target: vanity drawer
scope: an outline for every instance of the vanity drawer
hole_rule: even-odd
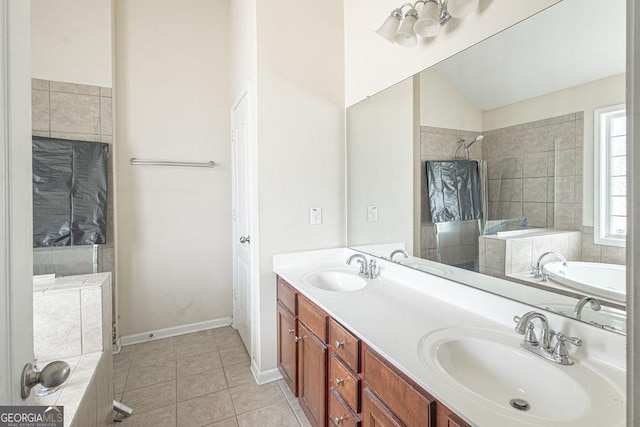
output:
[[[364,353],[364,384],[406,425],[414,427],[428,427],[434,425],[435,419],[436,400],[417,385],[412,384],[411,380],[366,346]]]
[[[329,327],[329,339],[328,343],[333,346],[335,352],[354,372],[359,373],[360,371],[360,340],[348,331],[341,325],[334,320],[330,318]]]
[[[360,378],[354,374],[346,367],[342,363],[335,353],[332,352],[329,363],[329,387],[333,387],[342,397],[355,412],[360,412],[360,401],[359,397],[360,383]]]
[[[285,280],[278,276],[277,281],[277,299],[294,315],[298,314],[297,311],[297,298],[298,294]]]
[[[308,328],[311,331],[324,343],[326,343],[326,328],[328,315],[314,304],[303,296],[299,294],[298,303],[298,308],[299,320],[305,324]]]
[[[360,427],[361,421],[357,415],[353,412],[335,389],[331,388],[328,401],[329,413],[328,426],[343,427]]]

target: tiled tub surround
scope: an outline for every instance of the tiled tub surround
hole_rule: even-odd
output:
[[[378,260],[382,286],[367,287],[357,292],[330,292],[305,285],[301,279],[306,273],[327,268],[340,268],[355,251],[341,248],[337,249],[274,256],[274,271],[335,319],[432,394],[436,398],[473,425],[512,426],[524,424],[518,416],[506,417],[498,416],[479,400],[462,395],[443,379],[426,369],[418,349],[422,338],[431,332],[448,328],[485,328],[515,335],[513,317],[534,310],[531,306],[427,274],[384,260]],[[545,312],[551,326],[571,336],[580,336],[584,341],[584,346],[570,350],[577,363],[604,363],[611,381],[623,397],[625,388],[625,337],[549,312]],[[538,298],[552,303],[566,298],[529,287],[518,290],[532,300]],[[477,280],[486,281],[497,289],[514,289],[513,284],[494,277],[482,276]],[[625,425],[623,419],[614,425]],[[553,425],[574,425],[570,421],[566,423]],[[588,421],[579,425],[589,426]],[[589,379],[584,379],[584,384],[588,384]]]
[[[65,360],[71,365],[72,373],[61,389],[51,395],[36,399],[37,404],[54,404],[64,406],[65,414],[65,426],[83,427],[105,425],[110,420],[113,396],[113,385],[111,339],[111,273],[100,273],[60,278],[46,277],[34,278],[34,351],[38,366],[42,368],[51,360]],[[38,391],[39,386],[32,391]]]
[[[529,235],[504,236],[490,235],[479,237],[480,272],[494,276],[499,277],[522,272],[530,272],[533,264],[535,264],[539,256],[546,252],[555,251],[565,256],[567,260],[579,261],[581,257],[581,244],[582,236],[579,231],[563,231],[549,230],[533,236]],[[550,261],[558,261],[553,257],[549,256],[543,260],[542,265]]]
[[[32,133],[37,136],[107,143],[113,144],[112,93],[111,88],[36,79],[32,79]],[[60,276],[89,273],[93,272],[94,257],[92,246],[77,246],[73,247],[34,248],[34,274],[44,274],[55,273]],[[106,245],[98,245],[97,262],[97,272],[115,272],[113,209],[113,154],[111,145],[108,165],[107,240]]]

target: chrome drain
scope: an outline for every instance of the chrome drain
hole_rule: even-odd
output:
[[[510,400],[510,405],[514,408],[520,411],[527,411],[531,408],[528,402],[522,399],[516,399],[518,398]]]

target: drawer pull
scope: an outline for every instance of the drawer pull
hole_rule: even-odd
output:
[[[335,381],[336,386],[339,386],[344,384],[344,379],[336,378]]]
[[[345,346],[345,342],[341,342],[337,341],[335,343],[335,348],[337,349],[344,348]]]
[[[302,337],[296,336],[294,338],[296,343],[297,343],[303,339]]]
[[[333,421],[333,425],[337,427],[338,426],[343,422],[344,418],[345,417],[334,417]]]
[[[294,329],[288,329],[288,333],[291,334],[295,333],[294,332]]]

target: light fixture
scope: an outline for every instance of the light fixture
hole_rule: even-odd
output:
[[[448,0],[447,8],[450,15],[455,18],[463,18],[467,16],[478,6],[479,0]]]
[[[437,36],[444,25],[448,22],[451,17],[461,18],[471,13],[478,5],[479,0],[417,0],[415,4],[407,3],[393,10],[381,26],[375,32],[388,41],[406,47],[412,47],[417,45],[417,35],[428,38]],[[418,4],[422,5],[418,12]]]
[[[414,30],[414,26],[418,18],[418,14],[415,8],[411,6],[405,13],[397,32],[395,34],[393,39],[395,43],[405,47],[412,47],[417,45],[417,39],[416,34]]]

